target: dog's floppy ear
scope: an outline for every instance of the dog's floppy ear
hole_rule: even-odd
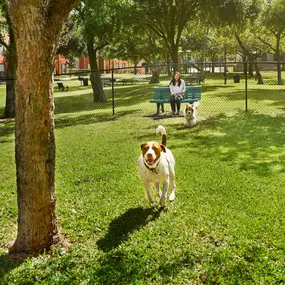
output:
[[[160,144],[160,146],[162,150],[162,151],[166,153],[166,147],[162,144]]]
[[[148,145],[148,143],[146,142],[142,144],[141,145],[141,150],[143,151]]]

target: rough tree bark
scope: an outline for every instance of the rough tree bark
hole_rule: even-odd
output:
[[[54,68],[53,61],[59,36],[63,22],[72,8],[78,0],[44,0],[40,1],[28,0],[9,0],[9,13],[13,27],[16,42],[18,63],[16,87],[16,160],[18,204],[18,228],[17,237],[12,249],[17,252],[23,252],[40,251],[44,249],[48,249],[51,245],[60,241],[55,210],[55,191],[54,187],[55,165],[54,113],[53,94],[53,81],[52,76]]]
[[[283,85],[282,75],[281,58],[281,42],[283,30],[282,28],[282,31],[276,32],[271,31],[274,36],[276,39],[276,44],[275,46],[269,42],[265,41],[262,37],[257,37],[262,43],[268,46],[270,50],[272,50],[275,54],[277,62],[277,75],[278,85]]]
[[[105,94],[103,88],[101,81],[101,76],[97,63],[97,51],[102,48],[101,47],[95,48],[94,47],[93,39],[91,39],[87,41],[87,47],[90,64],[91,71],[90,80],[92,85],[93,93],[94,103],[106,103],[107,99]]]
[[[282,75],[281,60],[281,52],[280,47],[281,37],[281,33],[278,33],[274,36],[276,36],[276,50],[277,66],[277,75],[278,85],[283,85]]]
[[[251,67],[254,66],[255,68],[256,74],[256,78],[258,82],[258,84],[264,84],[261,73],[260,73],[258,65],[256,60],[259,56],[259,54],[253,54],[250,50],[246,48],[241,39],[237,33],[235,33],[235,37],[242,51],[243,55],[247,57],[250,64],[249,67],[249,73],[250,75],[252,71]]]

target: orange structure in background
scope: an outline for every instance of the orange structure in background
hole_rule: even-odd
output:
[[[8,63],[5,58],[4,55],[4,49],[3,45],[0,45],[0,77],[6,76],[7,69]]]
[[[101,70],[106,70],[106,72],[109,72],[109,70],[119,68],[123,68],[121,69],[132,67],[133,65],[130,61],[124,60],[119,60],[115,59],[111,60],[105,60],[101,58],[98,58],[97,62],[98,64],[98,69]],[[80,57],[78,61],[78,68],[82,70],[90,70],[90,62],[88,57]]]
[[[56,55],[54,60],[55,68],[55,74],[61,74],[68,73],[69,71],[69,60],[63,56],[61,55]]]

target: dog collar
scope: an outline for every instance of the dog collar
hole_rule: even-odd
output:
[[[158,175],[159,175],[156,170],[156,169],[158,166],[160,162],[160,159],[159,161],[155,168],[152,168],[147,165],[144,159],[144,164],[147,169],[157,174]]]

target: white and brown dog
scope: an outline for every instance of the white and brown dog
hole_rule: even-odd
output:
[[[159,194],[160,200],[160,204],[163,208],[165,206],[165,202],[169,185],[170,185],[170,190],[169,201],[173,201],[175,198],[175,192],[176,186],[174,181],[175,175],[174,169],[175,161],[172,153],[166,146],[166,132],[164,127],[160,125],[156,130],[156,134],[161,133],[162,137],[162,144],[152,141],[146,142],[141,145],[142,153],[138,161],[139,173],[143,181],[147,194],[148,198],[150,202],[155,202],[155,198],[154,200],[151,189],[153,183]],[[160,181],[163,184],[162,191],[160,189]]]
[[[187,103],[184,111],[185,125],[185,126],[190,127],[192,127],[196,125],[197,121],[197,109],[200,104],[199,102],[194,102],[193,104]]]

